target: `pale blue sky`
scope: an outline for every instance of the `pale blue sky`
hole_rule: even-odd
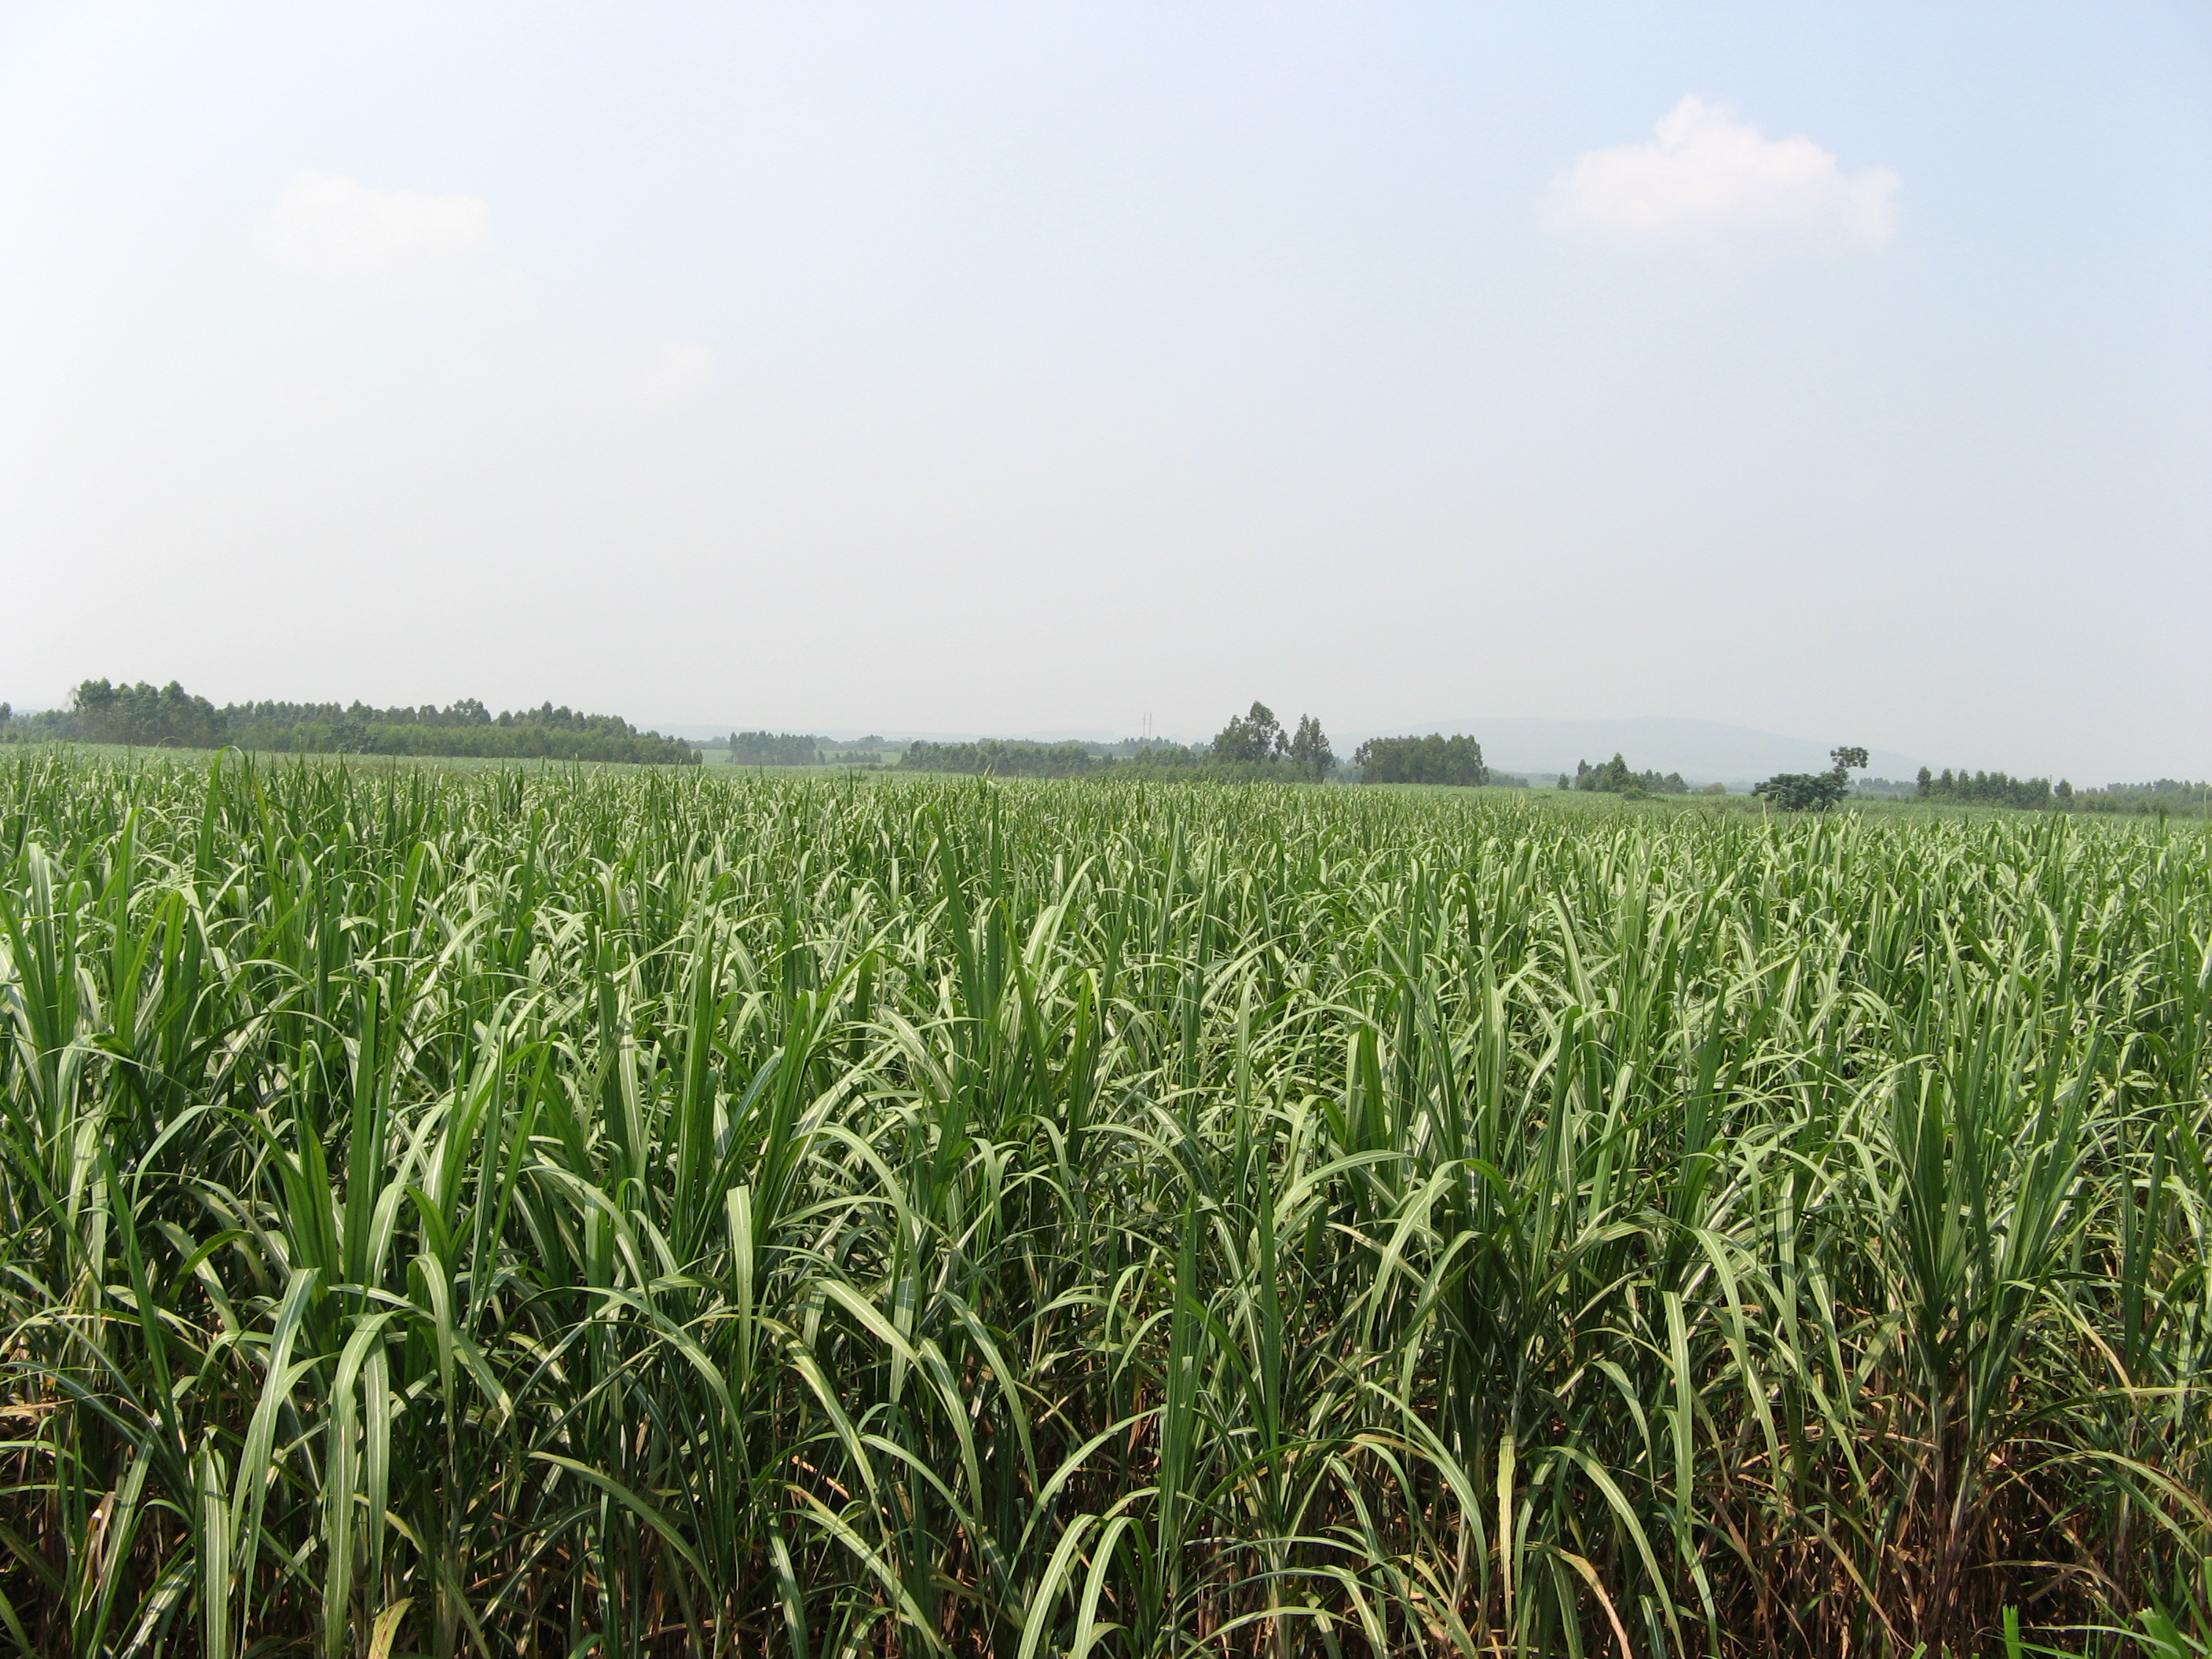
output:
[[[2084,781],[2212,772],[2212,17],[2205,5],[1293,6],[1092,6],[7,9],[0,42],[0,699],[51,704],[88,674],[182,681],[210,696],[586,704],[647,720],[826,728],[1208,730],[1255,696],[1344,731],[1449,717],[1684,715]]]

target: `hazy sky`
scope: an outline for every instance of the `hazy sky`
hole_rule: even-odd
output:
[[[2212,773],[2212,6],[1097,5],[1093,6],[307,6],[0,10],[0,699],[51,706],[85,676],[179,680],[210,696],[572,703],[660,723],[876,729],[1208,731],[1255,696],[1343,730],[1472,715],[1687,715],[2084,781]]]

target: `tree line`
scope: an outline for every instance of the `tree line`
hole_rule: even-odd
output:
[[[2047,777],[2014,778],[2002,771],[1954,772],[1948,767],[1936,775],[1923,765],[1917,773],[1917,799],[1996,805],[2030,810],[2066,809],[2072,805],[2073,791],[2069,782],[2062,779],[2056,787]]]
[[[2212,782],[2163,778],[2140,783],[2116,783],[2101,787],[2083,788],[2072,793],[2075,810],[2142,814],[2163,813],[2183,816],[2206,816],[2212,803]]]
[[[751,731],[732,732],[726,740],[732,764],[745,766],[810,766],[822,763],[823,738],[807,734]]]
[[[1033,741],[988,738],[966,742],[942,743],[916,740],[911,744],[897,762],[901,769],[1019,777],[1080,778],[1118,765],[1113,757],[1096,755],[1083,743],[1072,741],[1048,744]]]
[[[1679,772],[1662,774],[1655,770],[1634,771],[1618,751],[1611,760],[1594,766],[1585,760],[1578,760],[1577,771],[1571,779],[1565,774],[1559,775],[1559,787],[1596,793],[1660,794],[1688,794],[1690,787]]]
[[[1234,715],[1208,743],[1188,745],[1166,740],[1130,739],[1112,744],[991,738],[955,743],[914,741],[898,762],[902,769],[1039,777],[1158,775],[1214,781],[1325,781],[1339,763],[1318,718],[1304,714],[1289,732],[1265,704],[1255,701],[1243,714]]]
[[[811,766],[837,762],[842,757],[865,754],[873,764],[873,757],[888,745],[878,733],[842,741],[816,734],[748,731],[731,732],[726,738],[710,741],[708,746],[727,749],[732,764],[750,767],[783,767]]]
[[[1945,769],[1938,774],[1923,766],[1917,775],[1916,799],[1999,805],[2019,809],[2064,811],[2079,811],[2143,814],[2204,815],[2212,796],[2212,783],[2163,778],[2153,781],[2075,789],[2066,778],[2014,777],[2003,772]]]
[[[1205,743],[1191,744],[1133,738],[1115,744],[991,738],[953,743],[913,741],[897,763],[900,769],[1022,777],[1144,776],[1154,775],[1222,781],[1325,781],[1340,763],[1318,719],[1306,714],[1287,730],[1267,705],[1256,702]],[[1914,791],[1915,799],[1978,803],[2028,809],[2198,815],[2212,802],[2212,785],[2172,780],[2076,791],[2066,780],[2014,779],[2002,772],[1931,772],[1923,768]],[[1521,786],[1523,780],[1502,778],[1486,765],[1480,742],[1469,736],[1429,735],[1368,738],[1353,751],[1350,763],[1359,782],[1480,787],[1501,782]],[[1820,773],[1778,773],[1753,786],[1752,795],[1784,811],[1827,811],[1853,796],[1851,773],[1870,764],[1865,748],[1845,744],[1831,751],[1832,767]],[[1692,788],[1680,772],[1637,769],[1620,752],[1603,763],[1578,762],[1575,773],[1559,775],[1559,788],[1622,796],[1687,795]],[[1723,793],[1723,785],[1711,783],[1704,793]]]
[[[1209,741],[1190,744],[1157,739],[1125,739],[1113,744],[1066,741],[1052,744],[1016,739],[911,743],[898,763],[902,769],[1033,777],[1081,777],[1110,773],[1121,777],[1158,775],[1211,781],[1325,781],[1340,769],[1339,759],[1319,718],[1304,714],[1288,728],[1267,704],[1255,701],[1243,714],[1233,715]],[[1351,757],[1359,781],[1480,787],[1498,781],[1486,763],[1480,744],[1471,736],[1430,735],[1369,738]]]
[[[1472,787],[1481,787],[1492,781],[1480,742],[1465,734],[1449,737],[1432,733],[1426,736],[1370,738],[1354,750],[1353,763],[1359,768],[1363,781]]]
[[[68,708],[19,717],[0,704],[0,741],[58,740],[152,747],[205,749],[228,746],[271,752],[617,762],[679,765],[697,764],[698,752],[681,739],[639,730],[619,716],[584,713],[548,702],[537,708],[494,713],[477,699],[461,699],[447,707],[259,702],[216,706],[173,681],[159,688],[146,683],[115,684],[104,678],[80,683]]]

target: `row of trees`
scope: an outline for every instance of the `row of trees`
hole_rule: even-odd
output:
[[[464,699],[443,709],[433,705],[384,708],[362,703],[302,703],[264,701],[216,707],[208,699],[188,693],[179,684],[114,684],[104,678],[81,683],[69,708],[19,718],[0,704],[0,741],[64,740],[150,747],[205,749],[228,746],[272,752],[605,761],[682,765],[697,763],[698,752],[682,740],[639,730],[618,716],[581,713],[549,702],[537,708],[494,714],[476,699]]]
[[[1192,745],[1133,738],[1115,744],[988,739],[963,743],[914,742],[898,763],[903,769],[992,774],[1008,776],[1085,776],[1111,770],[1118,775],[1162,774],[1218,781],[1326,781],[1340,766],[1331,742],[1317,717],[1304,714],[1288,730],[1266,703],[1255,702],[1205,743]],[[1494,781],[1479,742],[1470,736],[1374,738],[1362,744],[1352,757],[1363,781],[1480,787]]]
[[[1217,781],[1325,780],[1339,763],[1319,720],[1304,714],[1288,732],[1266,704],[1255,702],[1245,714],[1234,716],[1208,743],[1190,745],[1153,740],[1128,740],[1112,745],[1070,741],[1051,744],[1015,739],[986,739],[957,743],[913,742],[898,763],[904,769],[1048,777],[1088,776],[1110,771],[1118,775],[1168,775]]]
[[[1188,745],[1132,738],[1115,744],[989,739],[957,744],[915,742],[898,763],[903,769],[1039,777],[1085,776],[1112,769],[1125,775],[1158,772],[1218,780],[1326,779],[1339,763],[1318,719],[1306,714],[1288,732],[1265,703],[1255,702],[1205,744]],[[2212,785],[2172,780],[2076,792],[2065,780],[2014,779],[2002,772],[1931,772],[1923,768],[1916,786],[1899,783],[1893,792],[1933,800],[1984,803],[2020,808],[2199,814],[2212,805]],[[1486,764],[1480,742],[1470,736],[1430,735],[1369,738],[1355,750],[1351,761],[1364,782],[1479,787],[1503,781]],[[1822,773],[1779,773],[1754,786],[1753,794],[1787,811],[1828,811],[1855,793],[1850,774],[1870,764],[1864,747],[1844,746],[1831,750],[1832,767]],[[1679,771],[1637,770],[1619,753],[1602,763],[1579,761],[1575,774],[1559,775],[1559,788],[1626,795],[1688,794],[1692,787]],[[1724,793],[1723,785],[1711,784],[1705,793]]]
[[[745,766],[805,766],[819,764],[823,760],[822,747],[826,739],[806,734],[752,731],[732,732],[726,740],[732,764]]]
[[[268,727],[343,724],[462,728],[506,727],[529,726],[612,736],[633,735],[635,728],[618,716],[586,714],[547,702],[535,709],[494,712],[477,698],[463,698],[442,708],[434,704],[380,708],[356,701],[348,704],[264,701],[227,705],[220,713],[233,724]],[[88,685],[105,685],[105,682],[88,682]]]
[[[1073,741],[1046,744],[1030,740],[986,739],[961,743],[913,742],[897,763],[902,769],[1026,777],[1068,777],[1089,775],[1115,766],[1116,761],[1094,754],[1086,744]]]
[[[1690,787],[1679,771],[1662,774],[1655,770],[1637,771],[1631,769],[1619,751],[1610,760],[1594,766],[1585,760],[1578,760],[1575,775],[1560,775],[1559,788],[1613,793],[1687,794]]]
[[[82,682],[76,689],[70,709],[47,711],[5,721],[6,735],[17,740],[70,739],[148,746],[209,748],[220,746],[226,739],[226,716],[205,698],[189,694],[175,681],[159,688],[145,684],[115,685],[104,679]]]
[[[1753,793],[1785,811],[1827,811],[1841,802],[1850,793],[1850,771],[1866,769],[1870,759],[1867,750],[1857,746],[1841,746],[1831,751],[1832,768],[1820,773],[1774,775],[1755,786]],[[1632,771],[1618,752],[1610,761],[1595,767],[1580,761],[1574,778],[1561,775],[1559,787],[1630,795],[1689,793],[1689,787],[1679,772]]]
[[[82,682],[67,708],[19,717],[0,702],[0,741],[70,740],[138,746],[203,749],[228,745],[270,751],[697,764],[699,752],[683,740],[640,730],[617,715],[587,714],[548,702],[533,709],[495,712],[471,697],[443,707],[256,702],[216,706],[172,681],[163,686],[100,679]],[[1081,776],[1112,769],[1227,779],[1326,781],[1339,763],[1318,718],[1304,714],[1288,732],[1267,706],[1256,701],[1206,744],[1189,745],[1138,738],[1111,744],[991,739],[960,744],[912,743],[898,764],[908,769],[1043,777]],[[2068,781],[1922,767],[1913,792],[1916,799],[2038,810],[2205,813],[2212,785],[2168,779],[2076,792]],[[1494,780],[1474,738],[1437,734],[1368,739],[1351,757],[1364,782],[1481,787]],[[749,767],[821,764],[829,752],[880,750],[879,736],[843,744],[811,734],[733,731],[726,740],[732,763]],[[1850,793],[1849,772],[1869,765],[1864,748],[1835,749],[1829,772],[1775,775],[1753,791],[1785,811],[1828,810]],[[1630,795],[1688,793],[1680,773],[1632,770],[1620,754],[1559,776],[1559,788]]]
[[[2072,806],[2074,792],[2069,782],[2062,779],[2055,787],[2049,778],[2014,778],[2002,771],[1954,772],[1947,767],[1937,775],[1923,766],[1918,772],[1916,795],[1917,799],[2006,805],[2029,810],[2068,809]]]
[[[1327,779],[1338,761],[1317,718],[1305,714],[1287,732],[1267,704],[1255,702],[1245,714],[1232,717],[1207,744],[1188,745],[1132,738],[1115,744],[988,739],[963,744],[913,743],[899,763],[902,769],[1040,777],[1087,776],[1111,770],[1124,775],[1156,772],[1219,780]],[[2212,802],[2212,786],[2163,779],[2154,783],[2076,792],[2065,780],[2014,779],[2001,772],[1931,772],[1923,768],[1915,791],[1918,799],[2044,809],[2199,814]],[[1351,763],[1364,782],[1480,787],[1497,781],[1474,737],[1431,735],[1369,738],[1354,750]],[[1755,785],[1752,794],[1785,811],[1827,811],[1853,795],[1852,773],[1870,764],[1867,749],[1850,744],[1831,750],[1832,768],[1819,773],[1779,773]],[[1632,769],[1620,752],[1604,763],[1578,762],[1575,774],[1559,775],[1559,788],[1627,795],[1687,795],[1692,787],[1680,772]],[[1705,793],[1724,793],[1715,783]]]
[[[1470,736],[1430,734],[1425,737],[1374,738],[1360,744],[1352,756],[1364,782],[1481,787],[1492,780],[1480,743]]]
[[[2003,772],[1945,769],[1937,774],[1924,767],[1918,772],[1916,797],[1930,800],[2000,805],[2027,810],[2081,811],[2141,814],[2164,813],[2203,817],[2212,805],[2212,783],[2165,778],[2137,784],[2119,783],[2077,790],[2063,777],[2054,782],[2045,777],[2014,777]]]
[[[2086,788],[2072,793],[2073,803],[2077,810],[2143,814],[2162,813],[2194,816],[2212,816],[2212,782],[2163,778],[2142,783],[2116,783],[2100,788]]]
[[[751,731],[733,732],[714,745],[727,749],[732,764],[744,766],[810,766],[836,761],[842,756],[864,755],[872,758],[887,746],[886,739],[877,734],[843,741],[813,734]]]

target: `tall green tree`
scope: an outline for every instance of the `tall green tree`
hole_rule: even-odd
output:
[[[1256,700],[1245,715],[1233,717],[1211,742],[1213,759],[1227,763],[1263,763],[1282,757],[1287,753],[1289,744],[1273,712]]]
[[[1337,764],[1337,757],[1317,718],[1306,714],[1301,716],[1289,746],[1289,760],[1300,775],[1316,782],[1324,781]]]

